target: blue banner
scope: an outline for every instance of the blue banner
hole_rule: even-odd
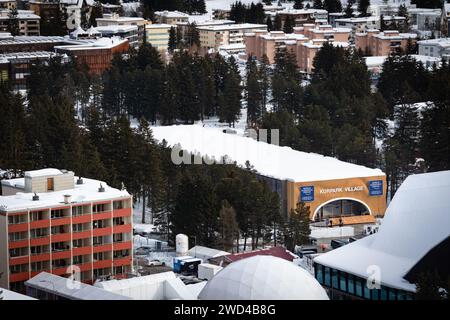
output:
[[[369,181],[369,196],[378,196],[383,195],[383,181],[381,180],[375,180],[373,181]]]
[[[300,187],[300,201],[305,202],[309,202],[314,201],[314,186],[302,186],[304,187]]]

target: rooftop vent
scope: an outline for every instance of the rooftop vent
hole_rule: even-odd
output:
[[[100,182],[100,186],[98,190],[100,192],[105,192],[105,188],[103,187],[101,183]]]
[[[34,196],[32,198],[33,201],[38,201],[39,199],[39,195],[38,197],[37,193],[34,193]]]
[[[79,176],[76,182],[77,185],[79,185],[83,184],[83,178],[82,180],[81,176]]]
[[[71,202],[71,195],[64,195],[64,203],[66,204],[70,204]]]

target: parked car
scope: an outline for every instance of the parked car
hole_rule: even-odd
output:
[[[161,262],[161,261],[157,259],[145,258],[144,260],[145,266],[165,266],[165,262]]]
[[[330,244],[333,249],[335,249],[343,246],[349,243],[348,239],[347,241],[343,240],[335,239],[333,241],[332,239]]]
[[[152,253],[152,248],[148,247],[140,247],[135,250],[135,255],[138,256],[147,256],[151,251]]]

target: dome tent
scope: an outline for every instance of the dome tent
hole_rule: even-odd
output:
[[[232,263],[217,274],[209,281],[199,295],[199,300],[327,300],[329,299],[325,291],[312,275],[305,270],[283,259],[271,256],[255,256]]]

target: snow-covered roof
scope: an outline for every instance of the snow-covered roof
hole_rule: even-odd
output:
[[[60,296],[73,300],[130,300],[128,297],[109,292],[100,288],[79,282],[70,280],[70,279],[55,275],[46,272],[42,272],[25,282],[25,285],[31,287],[51,293],[55,293]]]
[[[335,158],[312,153],[297,151],[289,147],[270,144],[234,134],[223,133],[221,129],[205,127],[200,124],[196,125],[162,126],[152,128],[155,139],[161,141],[165,139],[169,146],[181,145],[181,149],[219,160],[225,156],[243,167],[248,160],[261,175],[281,179],[287,179],[299,182],[303,182],[361,177],[384,176],[383,172],[379,169],[374,169],[342,161]]]
[[[450,38],[439,38],[435,39],[431,39],[418,41],[418,45],[428,45],[439,46],[443,48],[445,48],[450,47]]]
[[[329,300],[325,291],[313,276],[304,269],[292,263],[280,258],[269,256],[255,256],[232,263],[217,273],[206,285],[199,295],[199,300]]]
[[[173,25],[167,24],[150,24],[145,26],[146,29],[159,29],[163,28],[165,29],[169,29],[174,26]]]
[[[188,254],[194,257],[203,259],[203,260],[211,258],[231,254],[227,252],[215,249],[202,246],[195,246],[190,249],[189,248]]]
[[[54,207],[63,205],[64,195],[72,195],[72,203],[84,203],[94,201],[118,199],[119,198],[127,198],[131,195],[125,190],[121,190],[108,186],[105,182],[93,179],[83,178],[83,184],[76,184],[77,177],[74,177],[74,189],[68,189],[59,191],[40,193],[38,193],[39,199],[38,201],[33,201],[32,198],[35,193],[24,193],[20,192],[14,195],[6,196],[0,196],[0,210],[5,212],[43,208]],[[11,185],[24,185],[24,183],[19,181],[19,179],[25,180],[24,178],[12,179]],[[99,192],[98,189],[101,183],[105,190],[104,192]],[[6,181],[2,180],[2,184],[8,183]]]
[[[26,295],[25,295],[12,291],[5,289],[0,287],[0,296],[1,300],[38,300],[34,298]]]
[[[138,30],[138,26],[134,25],[108,25],[106,26],[101,26],[95,27],[95,31],[98,33],[120,33],[127,32],[136,31]]]
[[[178,11],[156,11],[153,13],[157,16],[159,16],[169,18],[188,18],[189,16],[188,14]]]
[[[410,269],[435,246],[447,238],[450,234],[450,171],[439,172],[411,175],[403,183],[397,191],[386,212],[384,220],[377,233],[342,247],[321,255],[314,259],[315,262],[365,278],[369,276],[368,271],[370,266],[376,266],[380,268],[381,276],[381,284],[395,288],[415,292],[415,286],[403,278]]]
[[[235,30],[256,29],[262,29],[266,30],[267,29],[267,25],[263,24],[243,23],[241,24],[234,24],[214,25],[203,26],[199,26],[196,28],[200,30],[215,31],[225,31]]]

